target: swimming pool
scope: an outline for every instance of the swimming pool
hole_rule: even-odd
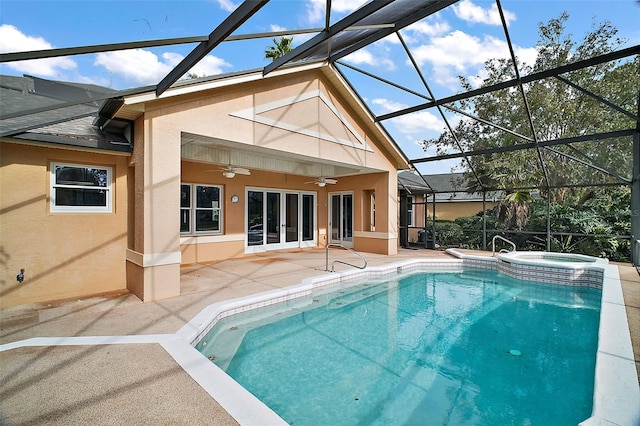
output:
[[[418,273],[385,279],[378,283],[349,284],[329,293],[314,294],[290,304],[274,305],[263,311],[225,318],[201,340],[195,347],[292,425],[307,425],[502,424],[577,424],[591,414],[600,299],[600,291],[592,288],[531,284],[527,286],[493,271],[471,269],[456,273]]]
[[[602,296],[593,393],[593,408],[590,418],[581,424],[587,425],[605,421],[620,424],[634,424],[638,419],[638,404],[640,397],[626,319],[617,268],[609,266],[606,261],[599,261],[591,268],[558,272],[555,265],[541,266],[540,270],[531,270],[531,265],[521,265],[501,262],[497,259],[451,252],[460,259],[446,260],[414,260],[366,270],[324,275],[308,280],[297,286],[213,305],[205,309],[178,333],[181,339],[195,345],[218,323],[226,318],[279,303],[300,304],[303,296],[309,295],[321,288],[342,285],[346,281],[364,277],[375,279],[399,273],[403,274],[416,271],[446,271],[460,273],[467,267],[479,267],[490,270],[503,270],[510,274],[522,274],[526,277],[541,275],[545,280],[550,275],[557,275],[566,285],[573,286],[602,288]],[[205,357],[192,355],[176,344],[175,350],[168,349],[188,373],[242,424],[286,424],[283,420],[263,403],[227,375]],[[520,352],[520,356],[509,353],[507,359],[521,361],[531,352],[517,347],[507,348]],[[238,346],[229,345],[230,352],[235,352]]]

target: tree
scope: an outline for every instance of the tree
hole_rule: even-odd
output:
[[[499,203],[496,210],[496,218],[505,224],[510,228],[514,228],[518,230],[522,230],[529,220],[530,212],[529,206],[533,199],[529,191],[519,191],[521,190],[508,193]]]
[[[637,96],[640,86],[639,60],[637,56],[631,61],[614,61],[585,68],[527,84],[524,89],[531,116],[531,122],[519,87],[513,87],[485,94],[462,101],[456,106],[478,117],[512,132],[507,132],[489,124],[471,119],[460,120],[454,130],[456,139],[448,132],[435,139],[423,141],[424,147],[435,146],[439,154],[456,148],[458,142],[465,151],[515,146],[535,140],[540,141],[553,140],[635,127],[634,119],[613,109],[581,90],[585,89],[630,112],[637,111]],[[542,197],[560,203],[572,194],[585,203],[592,194],[587,189],[573,188],[575,184],[620,183],[618,176],[630,179],[632,155],[630,138],[620,138],[580,142],[537,149],[527,149],[470,157],[469,162],[463,164],[468,188],[473,191],[486,187],[501,187],[507,195],[504,212],[525,212],[523,203],[529,203],[525,191],[537,189]],[[534,65],[519,64],[520,76],[542,71],[614,51],[625,42],[616,37],[617,30],[608,22],[593,25],[593,29],[578,43],[565,33],[565,25],[570,16],[564,13],[559,17],[539,26],[538,54]],[[482,81],[481,88],[516,78],[512,61],[508,59],[491,59],[485,65],[486,76]],[[470,79],[459,77],[464,90],[474,89]],[[520,203],[506,208],[509,201]],[[506,213],[502,218],[511,219]],[[517,226],[517,221],[510,224]]]
[[[270,59],[273,61],[283,56],[292,50],[292,46],[293,38],[282,37],[281,36],[279,40],[274,38],[273,40],[274,46],[268,46],[265,50],[265,59]]]

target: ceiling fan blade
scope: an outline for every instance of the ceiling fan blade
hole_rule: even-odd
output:
[[[326,178],[322,180],[324,181],[324,182],[328,184],[336,184],[337,182],[337,180],[333,179],[328,179]]]
[[[233,171],[237,174],[245,175],[249,175],[251,174],[250,170],[243,168],[235,168],[234,166]]]

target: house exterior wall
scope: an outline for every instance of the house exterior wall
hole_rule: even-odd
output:
[[[181,96],[178,102],[174,99],[161,100],[145,105],[145,133],[159,134],[159,127],[176,131],[171,142],[165,140],[165,144],[174,146],[180,132],[233,142],[232,149],[249,150],[256,147],[289,154],[293,153],[312,162],[322,160],[371,169],[371,173],[337,178],[339,183],[321,188],[308,183],[312,178],[308,176],[252,169],[251,176],[236,175],[233,179],[224,178],[218,169],[225,164],[202,163],[183,158],[180,178],[182,183],[217,185],[223,186],[223,233],[200,236],[182,236],[180,240],[181,264],[215,261],[245,256],[245,201],[246,188],[251,187],[315,192],[317,208],[317,246],[327,245],[328,193],[338,191],[352,191],[354,196],[354,246],[356,250],[388,254],[397,253],[397,186],[396,167],[379,146],[382,142],[374,140],[353,111],[341,101],[332,88],[318,73],[308,72],[285,77],[271,79],[190,95]],[[378,225],[374,232],[365,228],[365,216],[370,214],[361,211],[366,190],[376,192]],[[179,205],[174,200],[163,204],[165,211],[178,218]],[[178,183],[173,176],[164,183],[174,187],[175,194],[179,193]],[[163,229],[175,237],[177,226]],[[231,195],[239,195],[239,203],[230,203]]]
[[[4,307],[126,290],[125,252],[127,241],[128,178],[127,173],[128,156],[28,145],[2,141],[0,148],[0,307]],[[70,163],[101,166],[113,167],[112,213],[54,213],[50,211],[50,162]],[[25,269],[23,282],[19,283],[15,278],[21,269]]]
[[[466,201],[468,202],[456,201],[454,202],[441,200],[436,202],[436,220],[448,220],[453,221],[458,218],[472,216],[482,211],[483,206],[482,201]],[[425,227],[424,204],[424,197],[421,195],[414,195],[414,220],[413,224],[408,230],[408,242],[415,243],[419,241],[419,231]],[[427,217],[430,222],[432,220],[433,206],[432,202],[427,196]],[[498,203],[489,201],[485,203],[487,209],[492,209]],[[431,227],[432,223],[428,223],[427,228]]]
[[[440,220],[454,220],[460,217],[465,217],[472,216],[482,211],[483,205],[482,201],[456,202],[448,202],[438,201],[436,205],[436,218]],[[493,202],[486,202],[486,209],[492,209],[497,203]],[[432,210],[431,205],[428,206],[429,216],[431,216]]]
[[[147,100],[135,106],[143,113],[134,122],[134,150],[130,155],[4,141],[0,145],[0,307],[86,296],[127,289],[146,302],[180,295],[180,265],[246,256],[246,196],[248,187],[316,194],[315,245],[325,247],[329,237],[329,195],[333,192],[353,193],[353,245],[359,251],[392,254],[397,253],[397,167],[404,161],[384,137],[344,97],[322,73],[315,70],[160,99]],[[52,213],[49,208],[51,161],[113,167],[112,213]],[[267,152],[276,160],[281,152],[313,168],[321,164],[343,169],[337,184],[320,187],[308,182],[321,175],[304,170],[299,173],[287,173],[266,167],[251,167],[251,176],[236,175],[233,179],[224,178],[219,170],[224,162],[186,158],[182,155],[187,134],[197,135],[205,140],[224,140],[225,146],[245,152],[247,162],[254,151]],[[219,185],[223,188],[223,228],[220,234],[189,236],[180,234],[180,188],[181,183]],[[24,283],[17,283],[16,276],[23,267],[26,273]],[[376,201],[375,227],[372,210],[373,193]],[[231,203],[231,195],[239,196],[239,202]]]

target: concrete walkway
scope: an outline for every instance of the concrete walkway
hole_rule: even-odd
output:
[[[0,345],[41,337],[83,337],[87,339],[70,345],[49,345],[46,340],[31,340],[33,345],[0,352],[0,425],[56,424],[131,424],[176,425],[180,424],[233,425],[238,423],[188,375],[161,346],[163,336],[175,333],[202,309],[213,303],[300,283],[303,279],[325,273],[325,251],[313,249],[287,252],[279,252],[205,265],[182,267],[182,296],[175,298],[146,304],[128,293],[106,295],[84,299],[4,309],[0,315]],[[629,265],[619,265],[631,331],[637,370],[640,365],[640,281],[637,271]],[[366,254],[370,267],[418,257],[448,257],[446,253],[427,250],[402,250],[396,257]],[[332,249],[332,257],[358,264],[361,260],[347,252]],[[106,339],[98,336],[132,336],[128,338],[116,337]],[[347,269],[342,265],[336,265],[337,270]]]

